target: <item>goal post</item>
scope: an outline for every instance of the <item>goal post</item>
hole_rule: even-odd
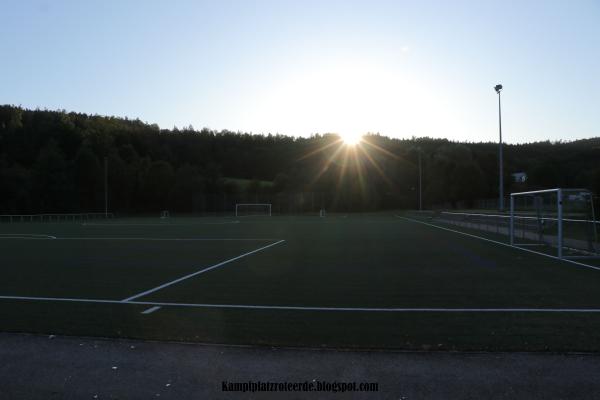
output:
[[[269,203],[236,203],[235,210],[235,217],[248,216],[272,216],[272,205]]]
[[[553,254],[560,258],[576,258],[595,257],[599,256],[598,229],[598,223],[595,218],[592,193],[586,189],[555,188],[543,190],[511,193],[510,204],[509,240],[511,245],[519,247],[538,247],[543,252]]]

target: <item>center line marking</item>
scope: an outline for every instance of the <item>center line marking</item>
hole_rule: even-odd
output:
[[[158,306],[153,306],[141,312],[141,314],[149,314],[154,312],[160,309],[162,307]]]

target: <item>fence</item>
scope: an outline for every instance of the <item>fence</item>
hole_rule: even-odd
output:
[[[0,223],[15,223],[19,222],[36,223],[47,223],[70,222],[84,222],[90,220],[114,218],[114,213],[46,213],[44,214],[18,214],[14,215],[10,214],[0,215]]]

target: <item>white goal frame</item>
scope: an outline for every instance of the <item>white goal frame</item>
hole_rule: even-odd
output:
[[[239,207],[265,207],[267,210],[267,214],[261,215],[263,214],[259,214],[255,216],[272,216],[272,204],[268,203],[236,203],[235,208],[235,216],[239,218]]]
[[[592,192],[586,189],[556,188],[552,189],[510,193],[510,220],[509,229],[510,245],[513,246],[518,247],[524,244],[515,243],[515,219],[520,217],[515,216],[515,197],[522,196],[528,196],[547,193],[556,193],[556,218],[547,218],[549,219],[556,220],[557,232],[556,236],[557,257],[560,259],[573,257],[565,256],[563,250],[565,246],[564,240],[563,223],[565,220],[563,217],[563,196],[567,193],[575,192],[586,193],[591,196]],[[591,210],[592,218],[591,223],[596,224],[594,210],[592,200],[591,205]],[[573,220],[569,219],[565,221],[573,221],[584,222],[579,220]],[[594,233],[595,231],[595,224],[594,226]]]

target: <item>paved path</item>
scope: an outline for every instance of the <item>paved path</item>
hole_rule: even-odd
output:
[[[217,399],[221,398],[252,399],[259,398],[400,399],[600,399],[600,354],[470,353],[364,352],[324,350],[280,349],[150,342],[0,333],[0,399]],[[379,382],[379,393],[230,393],[222,391],[222,381],[310,381],[314,380],[325,381]]]

